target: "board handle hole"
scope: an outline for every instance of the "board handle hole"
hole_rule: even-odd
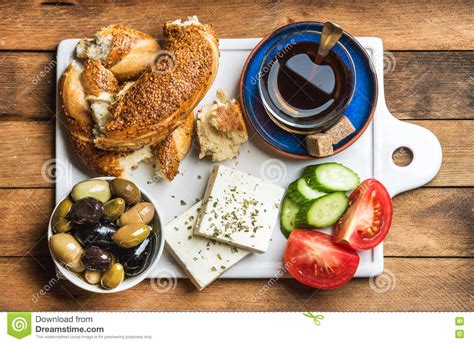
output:
[[[392,154],[392,158],[393,162],[398,166],[403,167],[409,166],[413,159],[413,154],[412,150],[406,147],[398,147]]]

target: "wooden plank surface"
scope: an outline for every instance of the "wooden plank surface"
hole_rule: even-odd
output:
[[[384,256],[453,256],[474,257],[474,237],[471,232],[474,221],[474,215],[472,208],[474,201],[474,188],[422,188],[401,194],[393,199],[394,212],[391,230],[384,243]]]
[[[474,80],[473,2],[468,0],[426,1],[363,1],[347,2],[325,1],[246,1],[229,3],[212,1],[110,1],[104,2],[67,0],[59,2],[27,0],[20,2],[0,3],[0,150],[0,237],[0,310],[202,310],[304,311],[311,309],[326,311],[473,311],[472,278],[474,263],[474,239],[472,235],[474,190]],[[164,21],[197,13],[203,22],[213,23],[220,38],[259,37],[282,25],[299,20],[333,20],[355,36],[378,36],[384,40],[384,52],[386,102],[394,116],[431,129],[440,139],[443,149],[443,164],[439,175],[426,187],[397,196],[394,200],[394,223],[384,246],[386,272],[380,279],[357,279],[340,289],[329,291],[315,291],[292,280],[280,280],[274,284],[266,280],[221,280],[199,294],[188,280],[171,281],[171,291],[162,290],[167,281],[145,281],[133,289],[113,296],[88,294],[65,281],[57,281],[45,238],[48,219],[54,203],[54,181],[52,177],[54,153],[55,49],[61,39],[90,36],[99,28],[116,22],[125,23],[159,37]],[[68,173],[60,166],[60,174]]]
[[[394,218],[392,228],[385,242],[384,251],[385,256],[410,257],[428,256],[437,257],[474,257],[474,240],[472,234],[472,225],[474,218],[471,209],[474,202],[474,189],[456,188],[423,188],[415,191],[403,194],[394,198]],[[0,216],[3,224],[0,228],[0,251],[2,256],[21,257],[28,255],[48,257],[49,253],[47,246],[46,233],[49,217],[52,211],[54,203],[54,189],[0,189]],[[27,235],[18,235],[25,232]]]
[[[54,122],[34,121],[0,121],[0,131],[2,135],[0,142],[0,150],[2,154],[0,169],[0,187],[53,187],[53,180],[50,173],[54,163]],[[441,120],[435,121],[417,120],[409,122],[426,127],[433,131],[440,140],[443,150],[443,162],[440,173],[429,185],[434,186],[474,186],[474,135],[474,121],[466,120]],[[58,162],[60,176],[68,173],[63,162]]]
[[[306,311],[313,308],[322,311],[379,311],[383,310],[400,311],[472,311],[472,288],[473,259],[447,258],[414,259],[400,258],[386,258],[385,263],[386,273],[377,279],[355,279],[343,287],[335,290],[316,290],[306,287],[291,279],[270,280],[220,280],[200,293],[188,280],[171,278],[166,280],[146,280],[132,289],[112,295],[100,294],[92,294],[78,289],[66,281],[58,281],[56,277],[51,259],[36,259],[26,257],[22,259],[0,258],[0,310],[37,310],[60,311],[70,310],[187,311]]]
[[[446,52],[405,52],[395,51],[384,54],[385,68],[385,94],[388,107],[397,118],[404,119],[465,119],[474,118],[474,83],[471,79],[474,74],[474,51]],[[12,120],[35,119],[47,120],[53,118],[55,111],[55,54],[51,53],[23,52],[2,52],[0,56],[0,115],[5,120]]]
[[[260,37],[283,25],[297,21],[334,21],[354,36],[379,36],[384,40],[386,49],[411,50],[458,49],[466,50],[474,48],[472,37],[472,1],[406,1],[400,2],[371,0],[362,2],[317,1],[308,3],[297,1],[264,1],[260,2],[249,0],[236,2],[198,1],[113,1],[102,3],[69,0],[56,3],[66,6],[54,6],[54,2],[28,1],[14,4],[10,3],[0,3],[0,14],[2,12],[0,48],[5,50],[24,49],[35,50],[54,49],[60,40],[75,37],[90,36],[99,28],[117,22],[123,23],[157,36],[161,35],[162,26],[165,21],[183,18],[195,14],[205,23],[212,23],[221,37]]]
[[[401,119],[474,119],[474,51],[456,52],[446,51],[412,52],[386,51],[384,57],[384,81],[386,102],[389,109],[395,116]]]
[[[412,123],[423,126],[432,131],[438,138],[442,146],[443,158],[441,169],[433,181],[427,184],[433,186],[474,186],[474,141],[474,121],[412,121]]]
[[[0,147],[1,156],[0,171],[0,187],[22,187],[33,186],[54,187],[54,179],[50,177],[53,176],[54,158],[54,122],[45,122],[5,121],[0,121],[0,130],[1,134]]]
[[[35,119],[47,120],[52,118],[55,113],[55,92],[56,58],[54,53],[24,53],[4,51],[0,53],[0,119],[10,119],[14,120]]]

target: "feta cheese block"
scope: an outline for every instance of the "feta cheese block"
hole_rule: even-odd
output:
[[[194,234],[206,237],[254,252],[263,253],[268,249],[273,231],[279,217],[279,206],[285,190],[281,187],[237,170],[221,165],[215,165],[212,170],[203,200],[203,206],[201,210],[194,230]]]
[[[202,200],[191,208],[168,224],[164,229],[165,245],[167,249],[183,269],[197,288],[202,290],[235,264],[251,253],[248,251],[225,244],[206,238],[193,235],[193,228],[196,222],[199,211],[202,205]]]

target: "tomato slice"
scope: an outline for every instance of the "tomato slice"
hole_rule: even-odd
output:
[[[313,288],[330,289],[339,287],[350,281],[356,272],[359,262],[359,256],[354,250],[335,244],[332,240],[330,235],[318,231],[297,229],[292,231],[289,237],[285,253],[285,267],[292,276],[300,282]]]
[[[392,202],[389,193],[381,183],[375,179],[367,179],[361,183],[357,189],[355,189],[349,197],[349,207],[333,228],[333,233],[334,241],[339,244],[349,247],[355,250],[368,250],[374,248],[384,240],[390,228],[392,220]]]

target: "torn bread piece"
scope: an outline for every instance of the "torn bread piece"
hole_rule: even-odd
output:
[[[76,47],[76,56],[81,59],[86,59],[97,60],[102,63],[121,81],[130,79],[138,76],[147,68],[152,65],[156,57],[160,47],[153,37],[140,31],[117,24],[113,24],[97,32],[94,38],[90,39],[86,38],[81,40]]]
[[[352,125],[351,121],[344,115],[336,122],[337,123],[324,133],[331,137],[332,143],[334,145],[338,143],[355,132],[356,128]]]
[[[179,164],[188,152],[191,145],[194,123],[194,114],[192,111],[188,116],[166,139],[159,143],[151,146],[152,153],[155,160],[155,166],[156,176],[160,178],[165,178],[169,181],[172,181],[179,171]]]
[[[99,129],[103,128],[113,118],[108,109],[115,100],[115,94],[119,91],[120,87],[117,79],[114,74],[107,69],[99,60],[86,60],[84,63],[84,70],[81,75],[81,79],[85,94],[85,98],[89,102],[93,117],[94,120]]]
[[[217,93],[217,99],[214,103],[206,105],[197,113],[197,131],[200,149],[199,158],[201,159],[207,156],[211,157],[213,161],[221,161],[236,158],[239,154],[241,145],[248,140],[248,134],[240,105],[236,99],[229,100],[224,91],[220,90]]]
[[[319,134],[314,134],[306,136],[306,145],[308,154],[315,157],[324,157],[332,155],[334,153],[332,139],[330,135],[323,133],[317,133]]]
[[[200,290],[202,290],[222,275],[226,271],[245,257],[251,252],[209,239],[194,235],[193,229],[203,202],[199,202],[191,208],[176,218],[164,228],[164,232],[166,248],[189,277],[195,286]]]
[[[82,74],[84,70],[83,66],[76,62],[72,62],[61,77],[59,85],[59,94],[64,115],[63,119],[68,129],[75,151],[83,163],[96,172],[106,176],[127,177],[140,161],[152,158],[150,147],[145,147],[134,152],[117,152],[105,151],[97,148],[94,144],[94,128],[96,125],[96,115],[92,115],[83,84]],[[99,91],[99,94],[103,93],[108,88],[104,88]],[[90,88],[87,92],[92,92]]]
[[[117,79],[114,74],[110,71],[98,60],[89,60],[84,61],[84,70],[81,76],[81,79],[86,95],[92,97],[99,99],[106,98],[103,100],[108,100],[112,97],[113,98],[112,94],[114,94],[119,91],[120,87]]]
[[[86,60],[84,63],[84,69],[81,75],[81,80],[84,90],[86,100],[89,101],[91,111],[96,124],[96,128],[99,132],[103,130],[108,123],[113,119],[113,115],[110,113],[109,109],[113,103],[119,100],[127,93],[134,83],[133,81],[127,82],[120,86],[118,81],[114,74],[108,70],[99,60]]]

